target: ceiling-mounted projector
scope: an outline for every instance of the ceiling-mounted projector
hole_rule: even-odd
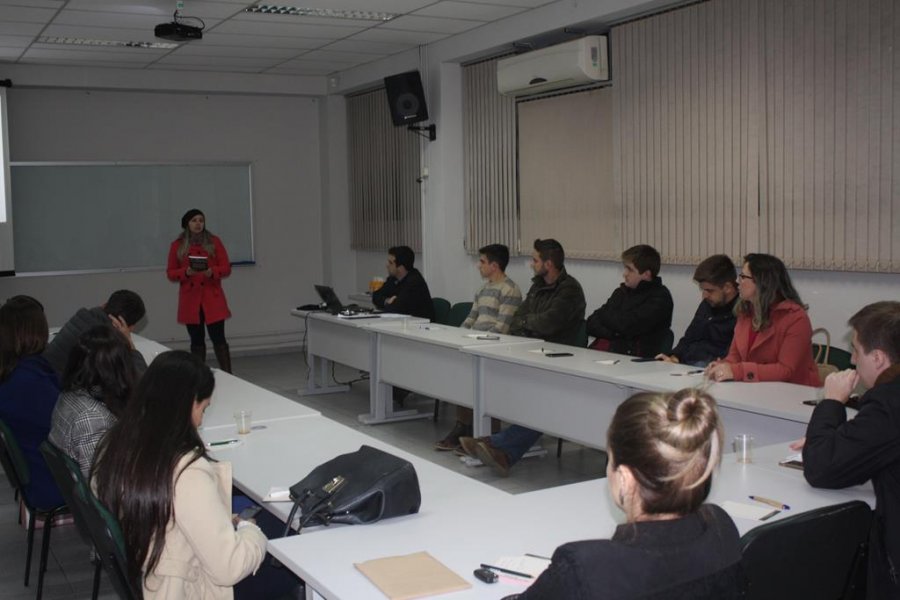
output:
[[[202,39],[202,32],[203,28],[189,25],[182,22],[175,21],[161,24],[155,26],[154,33],[156,37],[172,41],[181,42]]]

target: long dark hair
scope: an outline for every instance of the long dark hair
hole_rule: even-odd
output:
[[[146,564],[146,573],[152,573],[158,564],[162,553],[167,525],[173,516],[173,498],[177,464],[186,455],[192,455],[190,463],[207,456],[203,443],[191,418],[194,404],[212,396],[214,385],[213,372],[198,358],[185,351],[170,351],[158,355],[141,379],[121,418],[99,445],[92,471],[98,497],[119,519],[124,536],[128,563],[128,575],[137,590],[142,588],[142,572]]]
[[[125,337],[110,325],[97,325],[83,334],[71,351],[63,376],[62,390],[66,391],[85,390],[93,394],[99,389],[99,398],[116,418],[121,418],[128,398],[138,377],[131,355],[131,349]]]
[[[741,300],[735,304],[735,312],[737,316],[746,315],[751,316],[753,329],[759,331],[765,329],[770,322],[772,306],[784,300],[792,301],[806,308],[793,285],[789,274],[783,262],[778,258],[770,254],[750,253],[743,258],[749,269],[757,288],[756,297],[750,301]]]
[[[17,295],[7,300],[0,308],[0,382],[4,381],[18,365],[19,360],[23,357],[42,353],[47,345],[48,335],[48,325],[42,304],[31,296]]]

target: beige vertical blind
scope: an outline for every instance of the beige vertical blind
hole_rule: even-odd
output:
[[[763,246],[793,267],[900,272],[900,61],[897,56],[900,39],[900,4],[895,0],[820,0],[801,2],[766,0],[762,3],[765,57],[764,82],[766,95],[765,136],[766,159],[762,165]]]
[[[568,257],[617,259],[622,251],[620,242],[621,206],[613,191],[612,89],[601,88],[518,103],[519,167],[519,185],[522,237],[525,244],[536,238],[555,238],[561,242]]]
[[[500,95],[496,86],[496,65],[498,58],[464,66],[463,71],[463,123],[465,198],[467,225],[465,248],[469,253],[477,253],[479,248],[492,243],[505,243],[513,253],[518,252],[519,218],[516,200],[516,182],[515,169],[516,161],[515,103],[513,98]]]
[[[379,89],[370,92],[348,97],[347,104],[351,224],[352,234],[351,245],[354,250],[383,250],[395,245],[408,245],[417,251],[421,251],[421,203],[420,188],[417,181],[420,165],[420,138],[403,127],[395,127],[392,123],[385,90]]]
[[[619,26],[612,31],[613,86],[616,135],[615,188],[623,203],[623,247],[645,242],[659,249],[666,263],[695,264],[711,254],[722,252],[737,256],[757,247],[758,215],[759,100],[758,81],[758,0],[715,0]]]

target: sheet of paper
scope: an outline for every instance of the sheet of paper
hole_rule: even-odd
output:
[[[535,579],[550,565],[551,561],[546,559],[533,556],[524,555],[520,556],[506,556],[498,558],[493,565],[514,571],[530,574]]]
[[[761,506],[729,501],[725,501],[720,506],[733,518],[738,518],[754,520],[760,520],[770,514],[774,509],[770,506]]]
[[[426,552],[422,551],[413,554],[375,559],[354,565],[391,600],[409,600],[472,588],[471,584]]]
[[[593,361],[597,364],[606,365],[614,365],[619,363],[620,361],[617,359],[607,359],[605,360],[597,360]]]

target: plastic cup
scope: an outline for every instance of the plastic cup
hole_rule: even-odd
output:
[[[242,410],[234,413],[235,420],[238,434],[245,435],[251,433],[252,423],[252,411]]]
[[[752,463],[753,436],[749,434],[740,434],[734,437],[733,446],[736,457],[738,463]]]

